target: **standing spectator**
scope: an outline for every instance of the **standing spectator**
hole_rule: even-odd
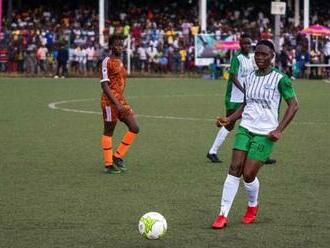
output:
[[[58,49],[57,60],[57,69],[56,73],[55,78],[57,78],[61,75],[62,78],[66,77],[68,74],[67,65],[69,57],[69,53],[68,49],[63,45],[65,44],[61,44],[60,47],[59,51]]]
[[[38,49],[36,55],[37,59],[37,63],[38,67],[43,73],[46,73],[45,67],[46,63],[46,61],[48,50],[45,46],[46,45],[42,44],[41,45]]]
[[[56,67],[55,62],[56,64],[57,50],[50,50],[50,52],[48,52],[46,58],[47,58],[46,61],[46,68],[47,68],[46,70],[49,74],[51,76],[53,75]]]
[[[174,70],[174,50],[173,46],[169,46],[168,49],[164,48],[167,50],[165,50],[167,54],[168,60],[168,70],[171,72],[175,71]]]
[[[141,37],[141,33],[142,33],[140,24],[136,23],[135,23],[133,27],[131,32],[132,34],[132,36],[139,45]]]
[[[147,50],[148,59],[149,65],[148,71],[151,72],[156,72],[157,66],[156,64],[157,62],[158,51],[156,47],[152,46],[150,46]]]
[[[20,46],[17,50],[16,58],[17,62],[17,70],[19,73],[23,73],[24,71],[24,64],[25,54],[22,48]]]
[[[185,46],[188,45],[189,41],[189,37],[190,31],[192,25],[188,21],[184,20],[181,26],[182,27],[183,41],[183,42]]]
[[[79,49],[77,45],[74,45],[73,48],[70,49],[70,54],[69,54],[71,65],[71,69],[70,67],[72,73],[76,74],[78,73],[79,65],[79,56],[78,58],[80,47]]]
[[[279,62],[280,69],[283,73],[288,74],[289,70],[289,55],[287,49],[287,48],[288,47],[284,46],[282,51],[281,52],[279,56],[279,60],[280,64]]]
[[[7,71],[8,55],[8,50],[6,46],[2,43],[0,47],[0,72],[5,72]]]
[[[87,56],[86,49],[84,45],[82,45],[78,54],[79,60],[79,71],[80,75],[82,75],[86,76],[86,72]]]
[[[300,78],[305,76],[306,74],[306,68],[305,64],[309,63],[310,61],[310,55],[308,51],[307,46],[303,46],[301,50],[297,52],[296,61],[297,65],[299,69],[299,76]]]
[[[192,28],[190,28],[192,36],[194,36],[198,34],[199,32],[199,26],[197,22],[195,22],[193,26],[190,27]]]
[[[126,38],[129,34],[130,32],[130,27],[128,23],[126,21],[126,23],[123,29],[123,34]]]
[[[37,72],[37,62],[35,54],[35,50],[31,49],[33,50],[28,49],[27,52],[24,63],[25,68],[25,72],[28,74],[36,74]]]
[[[323,49],[324,57],[324,63],[326,64],[330,64],[330,40],[328,37],[327,39]],[[330,67],[326,67],[326,74],[329,78],[330,74]]]
[[[90,43],[86,50],[87,58],[87,74],[90,76],[94,71],[94,67],[95,53],[95,49]]]
[[[180,72],[182,75],[185,71],[186,67],[187,53],[186,49],[182,48],[181,48],[179,52],[180,56]]]
[[[178,49],[174,49],[173,56],[173,62],[174,62],[172,67],[172,71],[175,73],[179,73],[180,69],[181,57]]]
[[[330,39],[329,37],[326,41],[326,42],[323,49],[324,57],[325,55],[324,60],[325,64],[330,64]]]
[[[137,51],[139,59],[140,69],[141,72],[144,72],[146,70],[147,64],[147,52],[145,47],[144,46],[140,46]]]
[[[311,50],[310,56],[311,64],[320,64],[321,62],[321,55],[320,51],[319,51],[314,48],[314,49]],[[310,78],[320,78],[321,76],[321,68],[319,67],[311,67],[310,74]]]
[[[168,63],[168,59],[165,47],[162,52],[159,53],[159,58],[160,56],[159,60],[160,72],[165,73],[167,73]]]
[[[15,44],[11,44],[9,45],[8,56],[8,72],[17,72],[17,65],[16,61],[17,62],[16,58],[17,54],[17,46]]]
[[[53,49],[54,39],[54,34],[52,30],[47,30],[45,34],[46,44],[47,49],[50,51]]]

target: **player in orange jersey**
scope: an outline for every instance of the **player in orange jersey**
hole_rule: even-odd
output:
[[[103,159],[104,157],[105,172],[111,174],[118,174],[127,169],[123,162],[123,158],[139,132],[139,128],[133,111],[123,95],[126,83],[126,70],[120,58],[122,50],[122,39],[118,36],[112,36],[109,40],[109,45],[111,52],[102,62],[100,69],[100,81],[103,92],[101,99],[101,106],[103,114],[104,126],[104,131],[102,137]],[[121,143],[113,155],[112,147],[112,138],[114,130],[118,120],[126,124],[128,130],[122,139]]]

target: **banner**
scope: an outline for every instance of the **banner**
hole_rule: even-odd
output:
[[[213,34],[200,34],[195,36],[195,65],[200,66],[207,66],[213,63],[216,56],[223,56],[230,50],[238,50],[240,47],[238,41],[234,41],[232,36],[223,37],[219,37]]]

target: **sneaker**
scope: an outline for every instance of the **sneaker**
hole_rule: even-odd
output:
[[[275,159],[267,158],[265,162],[263,163],[266,164],[270,164],[268,165],[272,164],[275,164],[277,161]]]
[[[223,215],[218,215],[213,224],[212,223],[212,228],[215,229],[220,229],[224,228],[227,224],[229,220],[228,218],[227,218]]]
[[[246,213],[245,214],[242,218],[242,222],[245,224],[250,224],[254,222],[256,218],[258,209],[258,206],[254,207],[247,207]]]
[[[221,163],[222,162],[218,157],[216,154],[212,154],[208,153],[206,157],[213,163]]]
[[[118,168],[122,171],[127,171],[127,168],[124,164],[124,163],[123,159],[113,156],[113,161],[114,163],[117,167]]]
[[[117,174],[121,173],[121,170],[115,165],[111,165],[109,166],[105,166],[104,171],[106,174]]]

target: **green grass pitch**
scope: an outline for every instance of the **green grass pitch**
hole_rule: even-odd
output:
[[[1,78],[0,86],[0,247],[7,248],[68,247],[72,248],[99,247],[197,248],[216,247],[330,247],[330,85],[328,81],[315,81],[295,80],[294,84],[299,97],[300,109],[294,121],[284,133],[282,139],[276,144],[272,157],[279,161],[276,166],[264,166],[258,175],[261,183],[260,208],[257,223],[247,226],[240,223],[240,218],[245,210],[246,197],[242,183],[232,207],[229,226],[225,230],[214,231],[210,226],[218,212],[220,196],[230,161],[233,133],[226,142],[220,154],[225,163],[214,165],[206,161],[205,156],[216,134],[215,117],[224,113],[224,82],[195,79],[128,79],[126,94],[138,117],[141,133],[129,152],[126,161],[129,172],[119,175],[104,175],[103,170],[100,137],[103,128],[99,105],[100,87],[96,79],[67,79],[63,80],[24,78],[9,79]],[[164,215],[168,223],[168,232],[161,240],[147,241],[138,234],[138,219],[148,211],[157,211]],[[118,144],[126,129],[120,122],[115,130],[114,143]]]

